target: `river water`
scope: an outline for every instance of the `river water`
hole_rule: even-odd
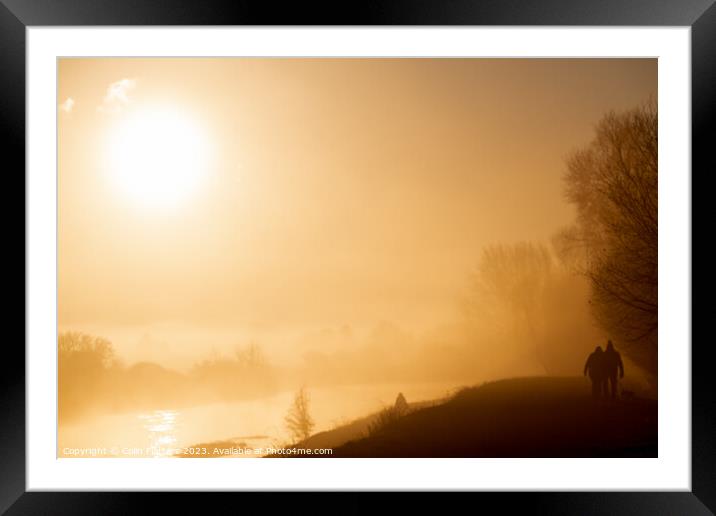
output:
[[[258,456],[252,451],[269,446],[277,447],[289,440],[283,420],[292,403],[294,391],[286,391],[260,399],[213,403],[189,408],[161,407],[150,411],[96,416],[60,426],[58,433],[58,457],[117,457],[130,458],[165,457],[179,453],[201,454],[202,445],[221,441],[227,446],[233,443],[231,457]],[[460,386],[448,383],[417,383],[412,384],[388,384],[348,385],[309,389],[311,414],[315,422],[314,433],[327,430],[375,412],[384,407],[392,405],[399,392],[403,392],[409,403],[443,397]]]

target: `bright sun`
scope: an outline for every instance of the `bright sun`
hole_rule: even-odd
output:
[[[195,192],[206,172],[208,155],[207,149],[208,145],[206,134],[192,118],[179,109],[163,108],[141,109],[123,115],[116,122],[109,134],[107,155],[111,177],[116,187],[133,200],[147,206],[163,207],[175,205]]]

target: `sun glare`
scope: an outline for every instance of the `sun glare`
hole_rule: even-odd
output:
[[[112,181],[118,189],[132,200],[146,206],[163,207],[172,206],[186,199],[195,192],[206,173],[208,156],[206,134],[197,122],[180,110],[167,108],[142,109],[123,115],[110,130],[108,141],[107,158]]]

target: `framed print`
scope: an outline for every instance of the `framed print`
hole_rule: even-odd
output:
[[[354,20],[318,7],[272,11],[266,7],[183,2],[129,9],[105,2],[6,2],[2,8],[3,130],[13,170],[25,170],[25,344],[6,361],[1,506],[9,514],[127,512],[142,503],[138,491],[529,491],[518,496],[481,493],[503,509],[586,514],[710,514],[716,507],[713,397],[706,350],[691,338],[691,170],[713,162],[706,148],[714,134],[713,99],[716,8],[707,1],[676,4],[549,2],[550,6],[487,6],[466,2],[358,7]]]

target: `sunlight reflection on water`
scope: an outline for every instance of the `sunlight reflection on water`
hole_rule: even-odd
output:
[[[293,400],[294,391],[283,391],[273,395],[258,399],[217,402],[197,406],[156,408],[132,413],[128,412],[99,415],[59,426],[58,433],[59,457],[86,456],[68,453],[65,448],[105,448],[108,454],[98,455],[131,458],[149,457],[194,456],[191,451],[187,454],[186,447],[205,447],[210,450],[217,446],[224,448],[239,447],[259,448],[269,446],[280,446],[287,438],[284,417]],[[316,424],[314,433],[328,430],[374,412],[393,403],[398,392],[403,392],[409,402],[440,397],[455,388],[454,384],[434,383],[390,384],[347,385],[311,389],[311,412]],[[251,454],[221,456],[246,457]]]
[[[174,410],[156,410],[148,414],[141,414],[137,417],[141,420],[143,428],[147,430],[149,441],[149,455],[155,457],[164,457],[173,455],[174,451],[173,448],[177,445],[176,431],[178,412]]]

